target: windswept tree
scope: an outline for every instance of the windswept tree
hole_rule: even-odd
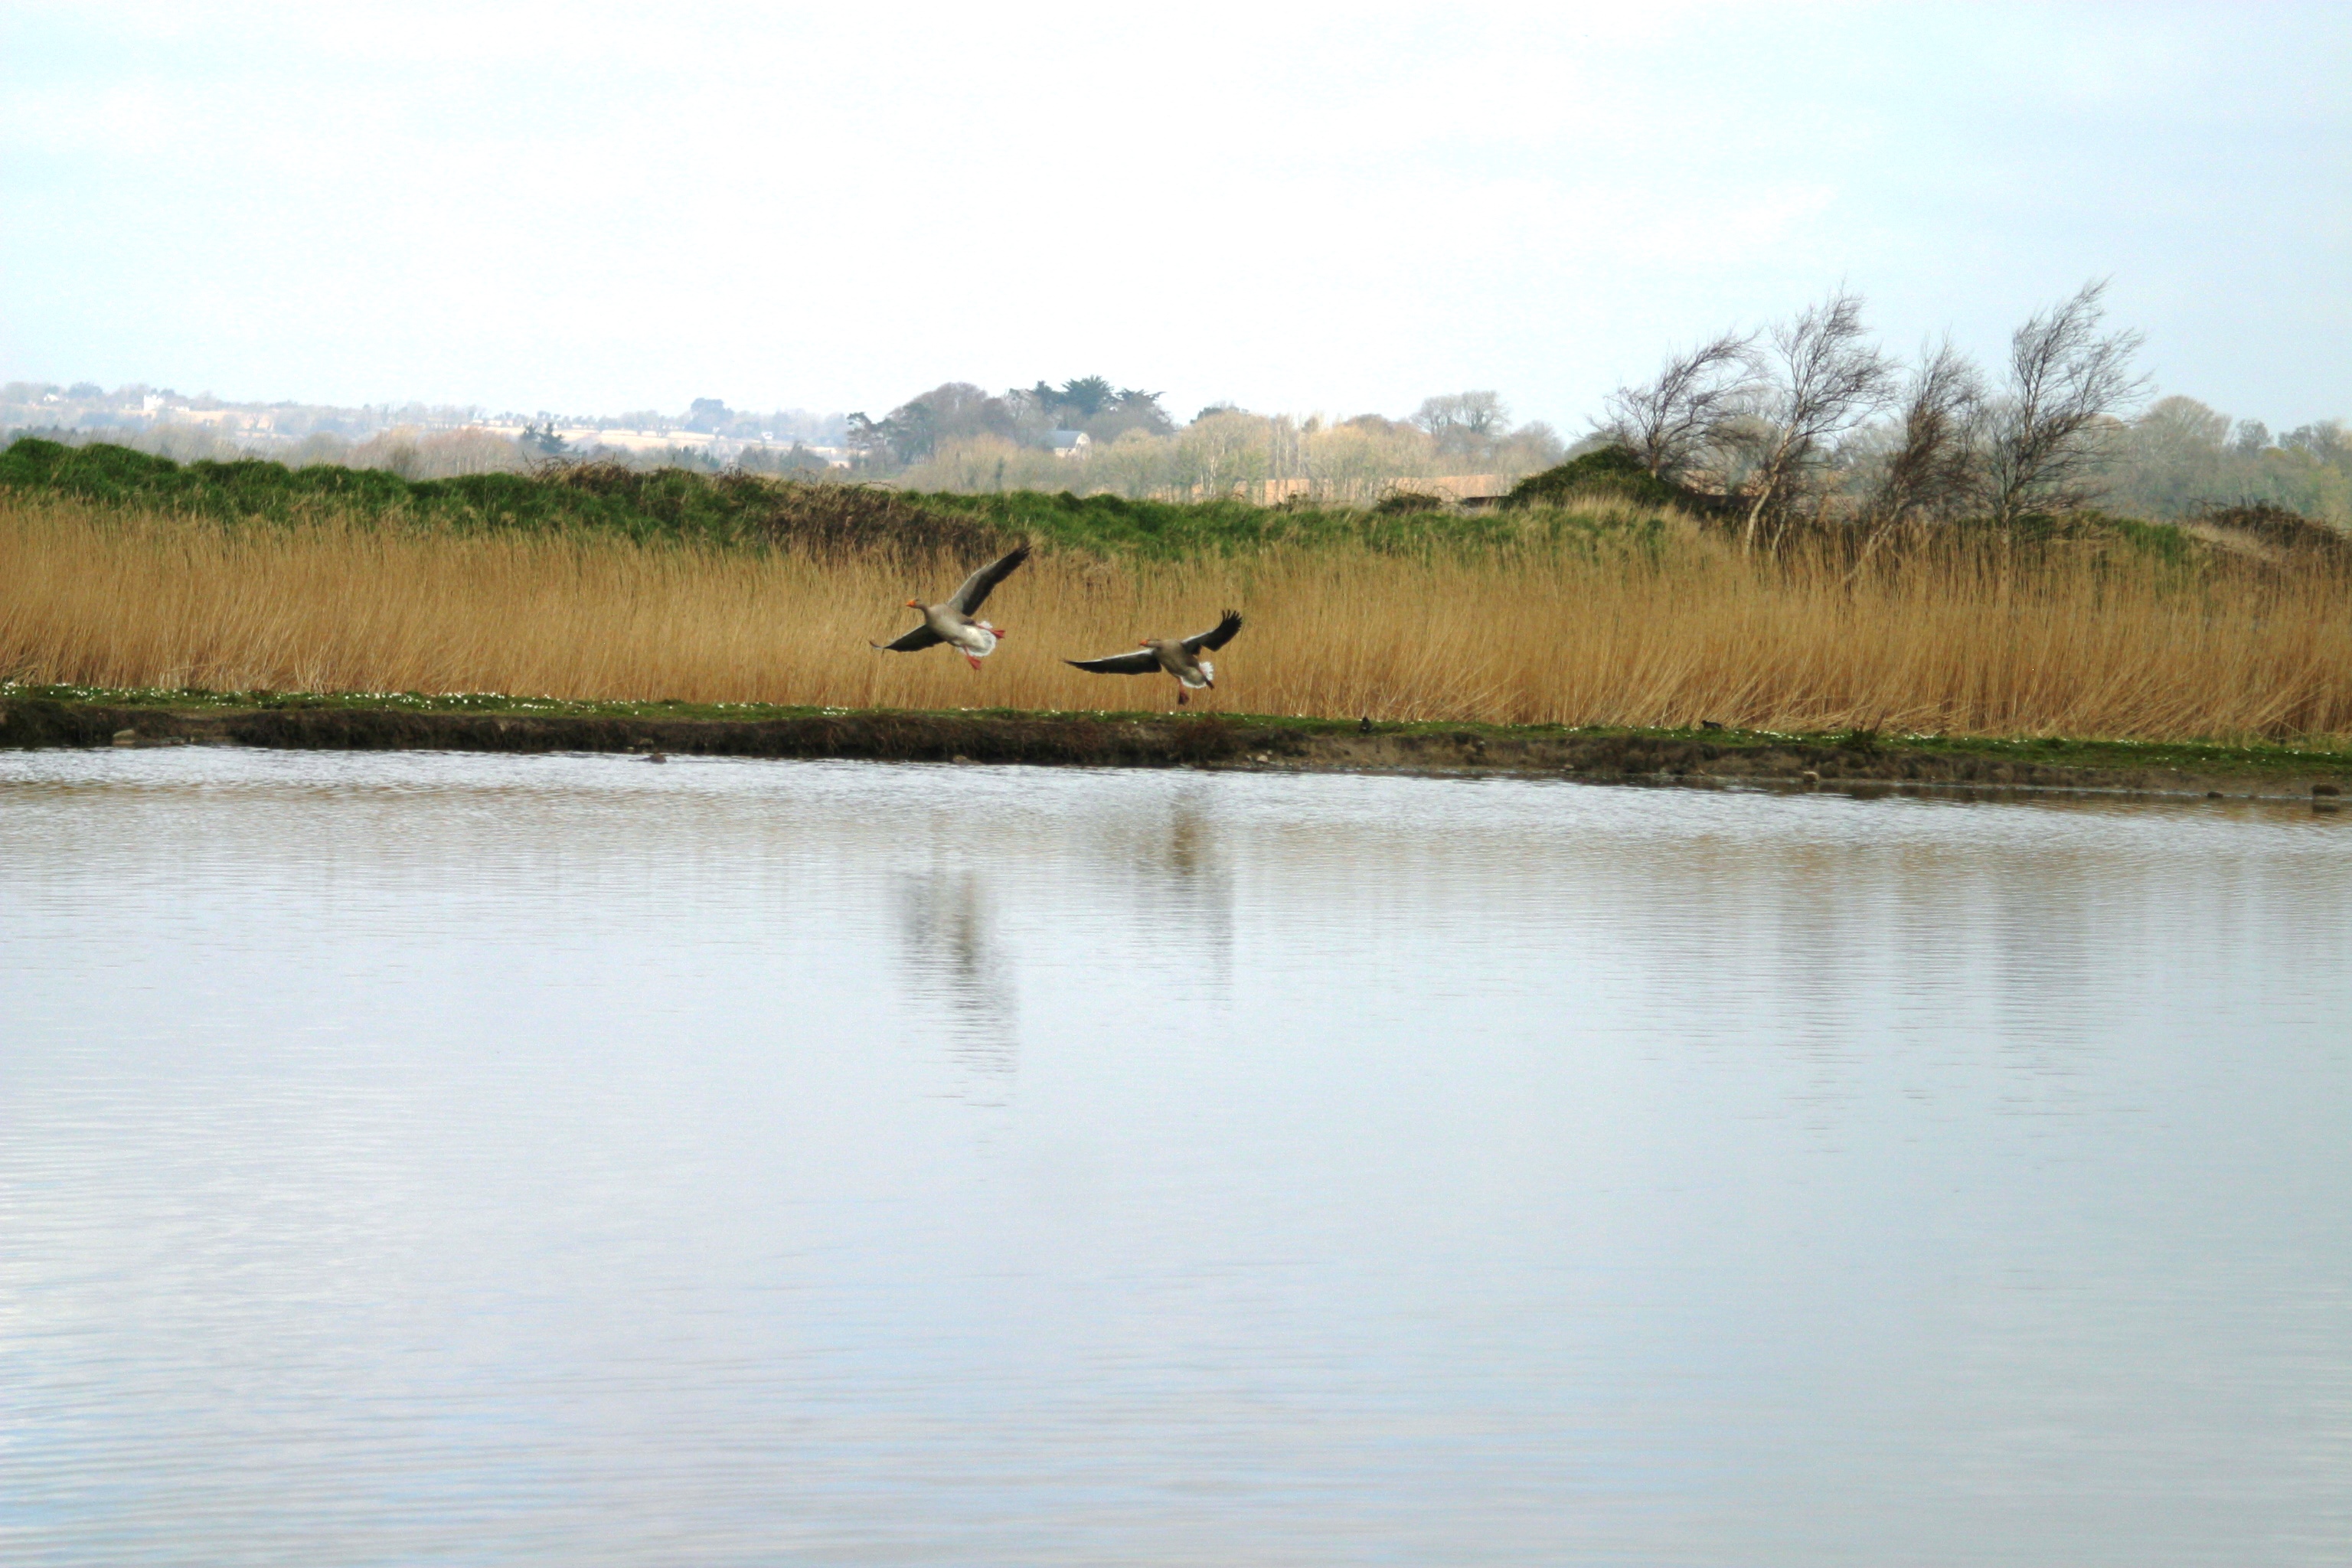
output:
[[[1865,340],[1860,296],[1840,286],[1827,300],[1772,330],[1750,407],[1754,447],[1743,539],[1751,549],[1763,519],[1785,511],[1829,459],[1833,440],[1879,411],[1889,400],[1897,375],[1894,363]]]
[[[2135,330],[2102,333],[2106,280],[2093,280],[2067,300],[2031,318],[2012,334],[2007,383],[2000,396],[1985,405],[1979,431],[1979,496],[1991,521],[2006,525],[2032,513],[2060,511],[2085,504],[2103,491],[2100,476],[2110,435],[2119,431],[2118,417],[2146,395],[2149,381],[2133,367],[2144,337]]]
[[[1726,333],[1688,352],[1670,355],[1655,379],[1640,386],[1621,386],[1606,399],[1607,416],[1598,428],[1601,436],[1631,451],[1654,477],[1673,480],[1686,473],[1747,410],[1754,392],[1757,369],[1753,335]]]
[[[1976,467],[1970,435],[1978,423],[1984,395],[1980,371],[1948,340],[1926,351],[1910,376],[1901,401],[1900,425],[1867,509],[1873,527],[1886,531],[1917,517],[1945,511],[1964,500],[1974,486]]]

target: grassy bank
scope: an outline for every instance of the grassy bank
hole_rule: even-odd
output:
[[[0,748],[236,745],[273,749],[675,753],[739,757],[1374,771],[1567,777],[1593,783],[1777,784],[1799,787],[2085,791],[2304,799],[2333,811],[2352,782],[2352,749],[1890,736],[1869,732],[1804,736],[1726,731],[1647,731],[1447,723],[1381,724],[1251,714],[857,710],[734,704],[583,701],[467,695],[106,690],[0,684]]]
[[[2191,561],[2114,540],[2018,542],[1962,534],[1868,563],[1826,549],[1754,557],[1672,512],[1562,513],[1469,549],[1402,550],[1341,533],[1191,554],[1045,549],[988,606],[1012,636],[978,674],[943,650],[902,657],[867,649],[908,623],[901,600],[946,592],[971,560],[977,539],[745,550],[707,536],[640,537],[623,529],[395,527],[341,510],[291,513],[273,527],[219,526],[136,498],[107,501],[0,487],[0,675],[19,681],[128,688],[541,694],[582,700],[737,702],[862,710],[1079,710],[1164,704],[1161,682],[1088,676],[1059,662],[1129,647],[1139,637],[1206,628],[1226,604],[1244,609],[1250,626],[1220,658],[1216,707],[1348,719],[1677,729],[1713,720],[1738,730],[2220,742],[2326,738],[2352,732],[2352,581],[2327,563]]]

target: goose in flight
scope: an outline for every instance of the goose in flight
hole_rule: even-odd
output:
[[[923,623],[888,644],[869,644],[876,648],[887,651],[912,652],[943,642],[955,647],[976,671],[982,658],[992,652],[1005,629],[972,617],[993,588],[1023,563],[1031,552],[1026,542],[993,562],[971,574],[952,595],[940,604],[927,605],[913,598],[906,605],[922,612]]]
[[[1213,665],[1199,654],[1220,649],[1236,635],[1244,623],[1240,614],[1228,608],[1214,628],[1182,639],[1142,639],[1138,651],[1085,661],[1065,660],[1075,668],[1098,673],[1133,675],[1162,670],[1179,681],[1178,704],[1188,703],[1190,689],[1213,689]]]

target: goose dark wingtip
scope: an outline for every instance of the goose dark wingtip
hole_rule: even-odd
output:
[[[1237,611],[1228,608],[1214,627],[1183,639],[1183,646],[1191,652],[1220,650],[1236,636],[1244,624],[1242,615]]]
[[[946,602],[950,607],[966,616],[975,614],[994,588],[1029,558],[1032,548],[1030,542],[1024,539],[1005,553],[973,572]]]

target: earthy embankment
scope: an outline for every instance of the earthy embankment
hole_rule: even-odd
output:
[[[1631,731],[1430,724],[1375,725],[1239,716],[768,710],[719,717],[678,704],[601,708],[562,703],[569,712],[473,707],[453,710],[425,700],[333,699],[241,704],[235,699],[75,700],[19,694],[0,698],[0,748],[222,744],[308,750],[449,750],[507,753],[628,752],[757,758],[1421,773],[1462,775],[1551,775],[1601,782],[1924,786],[1998,791],[2019,789],[2327,799],[2352,786],[2352,753],[2258,747],[1848,736],[1803,738],[1735,732]]]

